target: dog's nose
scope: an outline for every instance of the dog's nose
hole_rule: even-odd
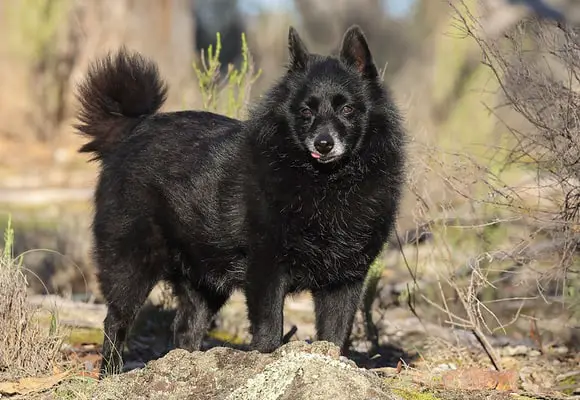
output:
[[[323,155],[327,154],[331,151],[334,146],[334,141],[330,135],[326,134],[322,134],[318,136],[317,136],[314,142],[314,146],[317,151],[321,154]]]

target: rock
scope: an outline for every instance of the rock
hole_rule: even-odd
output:
[[[205,352],[190,352],[180,349],[173,350],[163,357],[147,364],[145,368],[106,378],[98,384],[92,398],[96,400],[113,399],[164,399],[267,400],[393,400],[402,398],[392,393],[381,379],[373,373],[344,362],[337,347],[327,342],[315,342],[311,345],[301,341],[293,341],[281,347],[272,354],[262,354],[256,351],[246,352],[229,348],[217,347]]]

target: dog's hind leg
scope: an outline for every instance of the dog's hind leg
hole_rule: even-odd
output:
[[[206,287],[195,287],[191,286],[186,282],[182,282],[174,285],[176,294],[179,302],[179,306],[174,323],[174,340],[177,347],[191,351],[199,350],[203,339],[209,328],[212,318],[221,308],[229,298],[229,293],[220,293]]]
[[[332,342],[339,346],[345,353],[349,337],[351,332],[355,314],[359,304],[363,281],[358,281],[335,287],[330,287],[313,291],[316,319],[317,339]]]
[[[104,322],[104,337],[102,353],[103,357],[100,371],[101,377],[112,374],[116,374],[121,372],[123,363],[122,358],[122,354],[129,329],[131,328],[137,313],[144,302],[154,285],[157,281],[138,274],[134,274],[124,273],[122,276],[116,275],[114,283],[109,280],[102,283],[104,290],[104,295],[107,301],[108,307],[107,315]],[[120,267],[117,271],[124,271]],[[130,268],[125,271],[132,270]]]

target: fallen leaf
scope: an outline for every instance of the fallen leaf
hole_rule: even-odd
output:
[[[498,381],[496,389],[502,391],[514,391],[518,390],[518,375],[516,371],[512,370],[507,370],[501,372],[493,371],[496,373]]]
[[[0,393],[8,395],[17,395],[15,394],[23,395],[46,390],[58,384],[70,374],[66,371],[61,373],[44,377],[36,377],[24,378],[14,382],[4,382],[0,383]]]
[[[82,370],[77,373],[76,372],[76,376],[91,378],[97,380],[99,379],[99,371],[100,370],[96,369],[91,371],[86,371]]]
[[[518,376],[516,372],[512,370],[504,371],[496,371],[483,369],[474,367],[472,368],[448,371],[442,377],[442,383],[446,388],[461,389],[494,389],[502,391],[513,391],[517,390],[517,384]]]

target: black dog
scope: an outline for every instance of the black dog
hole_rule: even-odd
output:
[[[318,338],[344,346],[349,336],[366,272],[388,238],[396,216],[403,178],[404,135],[399,114],[381,81],[362,31],[355,25],[345,33],[338,58],[309,53],[293,27],[289,32],[290,62],[286,73],[251,112],[248,120],[243,122],[207,112],[156,113],[164,101],[167,90],[154,63],[123,50],[94,63],[78,93],[82,106],[78,130],[92,139],[79,150],[92,153],[102,163],[96,195],[93,230],[100,283],[108,304],[102,373],[118,372],[121,365],[121,350],[132,321],[154,284],[163,279],[173,284],[180,306],[174,325],[178,347],[197,350],[212,318],[236,288],[245,289],[252,335],[251,348],[268,353],[281,345],[283,334],[283,304],[286,293],[307,290],[313,291]]]

